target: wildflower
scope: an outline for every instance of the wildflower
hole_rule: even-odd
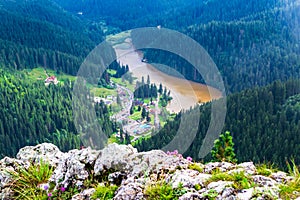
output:
[[[66,188],[65,187],[61,187],[60,190],[63,192],[65,192]]]
[[[47,184],[43,184],[42,186],[43,190],[48,190],[49,189],[49,185]]]
[[[173,154],[174,152],[174,155],[177,155],[178,154],[178,150],[174,150]]]
[[[192,158],[188,156],[186,159],[191,162],[193,159]]]
[[[51,197],[52,195],[52,193],[48,193],[48,197]]]

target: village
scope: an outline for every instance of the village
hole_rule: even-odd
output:
[[[94,97],[94,101],[97,102],[103,101],[106,105],[111,106],[114,104],[117,104],[117,99],[119,98],[121,105],[121,110],[111,116],[111,119],[116,121],[122,128],[124,132],[132,137],[132,142],[133,142],[142,136],[150,135],[153,130],[160,128],[160,124],[158,115],[160,114],[161,110],[158,105],[158,98],[150,102],[148,99],[144,101],[140,99],[134,97],[133,92],[127,88],[116,83],[116,89],[118,97],[111,95],[106,96],[105,98],[101,97]],[[142,109],[148,117],[142,118]],[[120,133],[116,133],[115,137],[120,138]]]

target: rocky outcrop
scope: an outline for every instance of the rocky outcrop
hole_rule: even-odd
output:
[[[35,146],[30,146],[22,148],[15,158],[4,157],[0,162],[0,199],[12,199],[10,187],[13,181],[8,171],[15,171],[20,167],[27,169],[30,164],[38,163],[42,160],[47,162],[55,168],[48,183],[54,183],[57,188],[62,187],[66,188],[71,187],[78,187],[79,193],[73,196],[73,199],[89,199],[96,189],[92,188],[86,188],[85,182],[92,177],[93,181],[106,181],[107,183],[117,185],[119,189],[115,190],[114,199],[146,199],[145,189],[148,185],[155,184],[155,182],[163,181],[175,188],[182,187],[185,192],[178,198],[182,200],[197,199],[242,199],[244,200],[253,198],[262,199],[266,197],[277,199],[279,198],[279,185],[294,179],[283,172],[272,173],[269,177],[258,174],[255,166],[252,162],[242,163],[237,165],[225,162],[218,162],[203,164],[197,163],[197,168],[193,167],[194,163],[177,154],[167,154],[163,151],[157,150],[146,152],[139,152],[131,146],[111,144],[102,150],[97,151],[87,148],[80,150],[72,150],[63,154],[54,144],[45,143]],[[226,180],[216,176],[218,172],[220,177],[224,173],[231,175],[236,174],[240,174],[248,178],[249,183],[240,183],[235,180]]]

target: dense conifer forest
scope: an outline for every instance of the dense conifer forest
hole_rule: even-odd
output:
[[[286,166],[286,161],[294,157],[296,162],[300,162],[299,152],[300,148],[299,144],[300,118],[299,104],[300,80],[290,80],[284,83],[277,81],[267,86],[259,88],[248,89],[239,93],[229,95],[227,104],[228,108],[224,127],[222,131],[230,130],[232,134],[237,157],[240,162],[252,160],[257,163],[269,162],[273,162],[282,167]],[[165,127],[152,137],[146,140],[141,140],[136,146],[139,150],[146,151],[152,149],[158,149],[163,147],[171,141],[177,133],[183,115],[187,115],[187,119],[195,118],[195,112],[188,110],[177,115],[175,119],[166,124]],[[200,118],[198,127],[194,127],[197,131],[197,135],[189,148],[183,155],[190,156],[196,159],[201,159],[198,154],[210,122],[211,107],[211,103],[208,103],[203,106],[193,108],[200,110]],[[182,123],[192,123],[194,120],[186,120]],[[209,155],[205,158],[209,161]]]
[[[1,69],[0,72],[0,103],[1,107],[0,114],[0,140],[2,141],[0,147],[1,157],[8,155],[12,156],[16,154],[20,148],[28,145],[32,145],[44,142],[50,142],[57,145],[65,151],[74,148],[78,148],[82,145],[79,134],[75,127],[74,123],[72,107],[72,96],[73,84],[67,80],[62,84],[45,86],[43,81],[33,83],[29,81],[24,73],[16,72],[7,72]],[[115,131],[115,125],[109,120],[109,108],[102,102],[95,106],[95,111],[103,131],[108,136]]]

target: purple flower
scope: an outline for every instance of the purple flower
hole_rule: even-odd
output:
[[[173,154],[176,155],[178,154],[178,150],[174,150]]]
[[[192,158],[188,156],[186,159],[191,162],[193,159]]]
[[[51,197],[52,195],[52,193],[48,193],[48,197]]]
[[[48,190],[49,188],[49,186],[48,185],[44,185],[43,189],[44,187],[44,190]]]
[[[63,193],[66,189],[65,187],[61,187],[60,189]]]

